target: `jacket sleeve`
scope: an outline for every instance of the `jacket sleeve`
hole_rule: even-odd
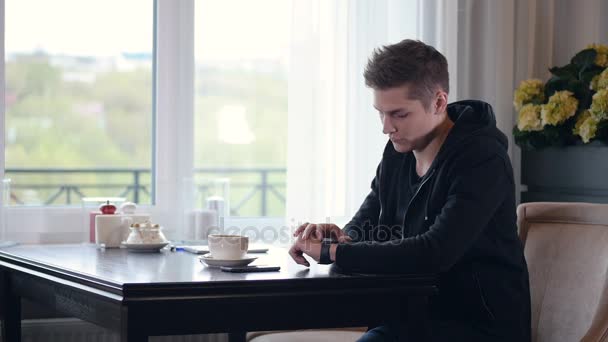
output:
[[[375,226],[378,224],[380,212],[379,187],[379,178],[382,162],[377,166],[376,175],[372,181],[371,186],[371,190],[358,210],[349,223],[347,223],[343,229],[345,233],[349,235],[354,242],[357,242],[371,240],[371,235]]]
[[[514,191],[513,183],[507,171],[508,164],[498,155],[475,164],[459,167],[455,165],[448,176],[448,192],[446,201],[433,223],[425,233],[412,237],[384,242],[376,242],[370,241],[339,245],[336,254],[336,264],[344,270],[367,273],[436,273],[449,269],[472,245],[490,221],[506,197],[507,191]]]

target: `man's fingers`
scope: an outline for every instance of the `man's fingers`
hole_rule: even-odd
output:
[[[298,255],[300,256],[296,256],[294,260],[295,260],[295,262],[301,265],[307,266],[308,267],[310,266],[309,262],[305,259],[303,255]]]
[[[342,235],[338,237],[337,240],[340,243],[347,243],[352,242],[352,238],[350,236],[346,235]]]
[[[302,236],[303,239],[308,239],[316,228],[316,225],[314,224],[309,224],[306,228]]]
[[[302,255],[298,255],[302,252],[300,252],[297,250],[295,245],[289,249],[289,254],[292,258],[294,261],[298,262],[298,257]]]
[[[342,236],[345,235],[342,230],[337,227],[333,227],[329,233],[332,238],[338,239]]]
[[[298,264],[303,265],[309,267],[310,265],[308,261],[304,258],[302,251],[300,251],[295,245],[290,248],[289,253],[293,260]]]
[[[316,229],[315,230],[315,236],[317,240],[322,240],[324,237],[324,233],[323,229],[321,225],[317,225]]]
[[[334,226],[330,232],[331,237],[335,239],[339,242],[341,243],[348,242],[352,242],[352,238],[349,236],[342,230],[338,227]]]
[[[300,237],[304,240],[312,239],[321,240],[327,237],[332,237],[339,240],[344,234],[342,230],[338,227],[332,224],[331,225],[325,224],[312,224],[308,223],[301,226],[295,231],[294,236]]]
[[[310,223],[306,222],[298,227],[295,231],[293,235],[295,237],[300,235],[306,228],[309,224]]]

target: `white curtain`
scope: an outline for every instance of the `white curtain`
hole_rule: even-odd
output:
[[[288,140],[287,205],[288,218],[299,220],[308,219],[320,220],[331,213],[343,209],[344,203],[339,194],[345,192],[344,180],[339,176],[345,174],[346,128],[346,98],[347,90],[346,73],[347,69],[346,58],[347,41],[346,37],[347,17],[347,1],[296,1],[292,5],[292,22],[288,101]],[[297,214],[304,213],[311,216]]]
[[[363,0],[294,0],[292,7],[292,32],[290,62],[288,113],[287,223],[291,225],[306,221],[344,223],[358,207],[367,193],[386,140],[382,133],[377,114],[373,109],[370,90],[365,88],[362,74],[367,58],[373,49],[381,45],[415,37],[417,9],[415,0],[402,1],[392,0],[371,1]]]
[[[517,0],[515,6],[516,10],[515,33],[515,79],[516,85],[522,80],[532,77],[540,78],[546,80],[549,76],[548,67],[566,65],[573,55],[591,43],[608,44],[608,2],[604,0],[580,0],[576,1],[558,0]]]
[[[457,71],[455,79],[458,99],[474,98],[486,101],[493,106],[497,117],[497,126],[509,137],[510,153],[516,177],[517,191],[518,197],[521,190],[520,181],[520,150],[513,142],[512,129],[516,122],[516,115],[512,105],[513,91],[522,80],[533,77],[547,80],[549,76],[548,67],[567,64],[574,54],[591,43],[608,44],[608,3],[604,0],[585,0],[581,1],[559,0],[511,0],[507,1],[459,0],[457,7],[457,43],[455,61],[451,60],[450,72]]]
[[[5,198],[8,195],[4,193],[4,186],[2,182],[5,176],[5,104],[4,91],[3,88],[0,92],[1,96],[0,97],[0,152],[0,245],[5,238],[6,220],[6,214],[4,208],[7,204]],[[5,57],[4,48],[4,1],[0,5],[0,30],[3,30],[0,33],[0,56]],[[4,64],[3,61],[0,65],[0,87],[5,87],[5,75]]]
[[[452,52],[452,60],[450,60],[450,71],[457,71],[452,75],[452,81],[456,91],[456,100],[471,99],[482,100],[491,104],[496,114],[497,127],[509,138],[509,151],[517,179],[516,184],[519,184],[519,160],[514,153],[514,143],[511,131],[515,123],[512,101],[512,95],[515,85],[514,77],[515,67],[515,28],[519,26],[518,19],[515,15],[516,5],[514,1],[459,0],[453,14],[456,19],[455,29],[451,31],[453,41],[457,43]],[[518,188],[515,193],[520,193]]]
[[[381,133],[377,115],[371,105],[371,91],[363,86],[362,71],[368,56],[375,47],[407,38],[417,38],[435,47],[447,57],[450,69],[450,100],[477,99],[490,103],[495,110],[498,127],[509,137],[510,153],[520,194],[520,151],[514,144],[511,131],[517,119],[511,103],[513,91],[521,80],[532,77],[547,78],[549,66],[566,64],[573,54],[592,42],[608,44],[608,2],[604,0],[414,0],[351,1],[294,0],[293,15],[294,19],[289,101],[289,124],[287,191],[287,218],[293,221],[330,221],[343,224],[354,213],[367,193],[386,139]]]
[[[458,69],[454,67],[458,59],[458,2],[453,0],[434,0],[426,1],[420,0],[418,8],[417,27],[417,37],[422,41],[433,46],[447,58],[449,66],[450,82],[449,103],[458,99],[458,90],[456,82],[458,79]]]
[[[509,138],[509,152],[513,165],[517,187],[516,192],[519,197],[520,189],[520,151],[514,143],[512,129],[516,122],[516,116],[512,104],[512,92],[521,80],[532,77],[548,78],[548,68],[556,63],[565,64],[575,51],[580,50],[586,43],[578,38],[585,36],[596,42],[599,34],[606,31],[607,23],[600,19],[607,7],[601,0],[571,1],[541,0],[509,0],[505,1],[489,0],[433,0],[421,2],[422,6],[419,34],[422,40],[436,47],[447,56],[450,66],[450,100],[477,99],[490,103],[494,108],[498,126]],[[568,23],[563,26],[556,23]]]

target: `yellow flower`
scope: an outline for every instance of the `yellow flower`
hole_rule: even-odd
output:
[[[597,54],[595,60],[595,64],[603,67],[607,67],[608,65],[608,46],[599,44],[591,44],[586,47],[589,48],[587,49],[592,48],[596,51]]]
[[[592,102],[589,110],[593,116],[601,120],[608,119],[608,88],[604,88],[599,90],[598,92],[594,94],[592,98]]]
[[[520,131],[538,131],[542,130],[543,126],[541,122],[540,116],[541,106],[532,104],[525,104],[521,109],[518,116],[518,121],[517,126]]]
[[[608,68],[607,68],[601,73],[593,77],[590,83],[590,89],[597,91],[601,89],[608,88]]]
[[[600,120],[592,114],[586,109],[578,118],[573,131],[574,134],[579,135],[584,143],[587,143],[596,136],[598,124]]]
[[[541,106],[541,118],[543,126],[546,125],[557,125],[564,122],[569,118],[575,115],[578,105],[578,100],[574,97],[572,92],[568,91],[557,91],[549,99],[547,103]]]
[[[542,81],[538,79],[529,79],[521,82],[519,86],[514,93],[514,101],[513,103],[517,112],[521,109],[523,105],[536,101],[540,103],[544,101],[544,86]]]
[[[591,79],[589,87],[592,90],[597,91],[599,88],[599,81],[600,75],[596,75]]]

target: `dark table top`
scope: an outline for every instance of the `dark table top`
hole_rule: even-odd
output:
[[[200,290],[211,289],[218,290],[223,288],[229,290],[237,286],[242,290],[248,286],[255,287],[256,291],[262,291],[266,288],[270,291],[275,291],[279,287],[284,287],[288,283],[291,288],[295,287],[310,288],[316,286],[354,289],[393,286],[419,288],[434,286],[436,279],[434,275],[366,275],[346,274],[333,266],[316,264],[313,260],[310,268],[296,264],[288,254],[287,249],[272,247],[268,253],[250,254],[259,257],[251,265],[281,265],[281,270],[277,272],[239,273],[230,273],[206,266],[199,261],[200,256],[183,251],[173,252],[165,249],[157,253],[136,253],[123,249],[101,249],[91,244],[71,244],[69,245],[21,245],[0,249],[0,262],[5,262],[32,270],[121,295],[134,294],[144,289],[149,296],[155,288],[167,295],[167,290],[194,289]]]

